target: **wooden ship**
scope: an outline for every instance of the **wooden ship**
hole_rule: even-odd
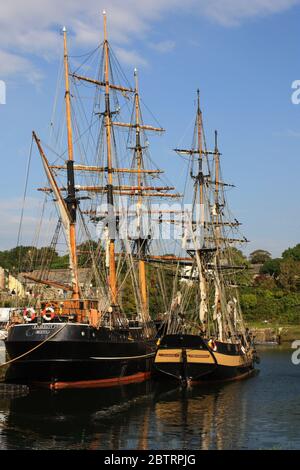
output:
[[[192,208],[185,218],[184,250],[190,258],[178,258],[179,271],[183,275],[177,274],[177,289],[164,328],[164,335],[160,338],[155,360],[155,367],[158,373],[185,383],[223,381],[238,379],[249,376],[254,370],[254,363],[258,360],[251,336],[244,324],[238,293],[238,272],[246,267],[237,265],[235,245],[247,242],[245,237],[236,235],[240,223],[228,215],[227,206],[226,189],[231,186],[221,180],[220,155],[216,131],[215,136],[215,149],[209,152],[206,147],[198,90],[197,99],[197,107],[193,145],[191,149],[174,149],[177,153],[190,160],[190,178],[192,182]]]
[[[101,46],[101,65],[96,79],[70,72],[67,42],[67,30],[63,28],[65,105],[67,138],[67,161],[61,165],[50,164],[40,138],[33,131],[33,141],[37,146],[49,187],[39,188],[54,201],[59,213],[58,225],[62,230],[68,247],[70,281],[60,282],[28,273],[23,275],[29,282],[63,290],[66,298],[57,297],[47,300],[44,296],[31,299],[27,307],[12,314],[5,344],[10,361],[5,381],[40,385],[53,389],[109,386],[121,383],[142,381],[150,377],[156,349],[156,329],[149,311],[149,298],[147,274],[147,261],[151,261],[151,234],[143,235],[141,220],[145,211],[147,218],[152,198],[174,198],[178,197],[171,186],[160,186],[147,182],[149,178],[160,178],[161,169],[146,169],[144,153],[147,149],[145,132],[162,132],[163,128],[145,125],[142,121],[137,71],[135,70],[135,87],[119,85],[113,81],[112,68],[112,49],[107,38],[106,15],[104,11],[104,40]],[[76,163],[74,148],[74,129],[76,122],[73,113],[70,80],[96,89],[96,99],[103,96],[102,108],[97,101],[98,110],[99,134],[104,138],[101,147],[104,161],[102,166]],[[91,271],[99,281],[97,295],[86,297],[78,279],[78,223],[86,216],[96,222],[107,220],[104,224],[105,239],[98,242],[97,249],[101,257],[93,258]],[[116,157],[116,128],[127,129],[133,134],[134,144],[131,148],[131,165],[125,169],[121,167]],[[137,228],[137,235],[124,241],[118,241],[118,220],[124,208],[120,202],[125,199],[130,200]],[[136,308],[136,316],[130,318],[120,303],[125,276],[131,276]],[[133,120],[129,123],[117,121],[120,108],[112,109],[118,94],[123,95],[133,104]],[[107,202],[104,212],[94,207],[84,211],[79,205],[92,194]],[[102,184],[77,185],[77,175],[92,175],[93,180]],[[66,183],[61,187],[57,176],[59,172],[66,176]],[[123,182],[130,177],[130,185]]]

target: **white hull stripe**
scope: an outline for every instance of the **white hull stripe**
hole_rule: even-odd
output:
[[[137,356],[121,357],[90,357],[90,359],[99,360],[118,360],[127,359],[125,360],[134,359],[138,359],[142,358],[153,357],[155,354],[155,352],[144,355]]]

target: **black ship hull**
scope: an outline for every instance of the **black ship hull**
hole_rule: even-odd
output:
[[[254,371],[254,362],[251,353],[247,354],[241,350],[239,346],[234,344],[215,341],[212,348],[208,345],[208,341],[200,336],[192,335],[167,335],[162,338],[161,343],[156,353],[154,364],[156,372],[164,376],[178,381],[191,383],[212,382],[222,382],[240,379],[251,375]]]
[[[36,323],[11,326],[9,330],[8,337],[5,344],[11,362],[6,374],[6,381],[10,382],[34,384],[49,387],[53,389],[110,386],[121,383],[142,381],[150,377],[156,348],[154,339],[145,340],[145,332],[143,328],[111,329],[105,327],[97,329],[85,324],[59,323],[44,323],[40,325]]]

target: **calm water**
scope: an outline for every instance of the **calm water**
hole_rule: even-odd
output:
[[[188,390],[182,390],[171,384],[158,384],[150,381],[142,384],[110,389],[102,389],[90,391],[70,391],[51,393],[44,391],[33,391],[26,396],[11,398],[0,397],[0,449],[204,449],[300,449],[300,366],[293,365],[290,361],[292,350],[279,347],[267,347],[260,350],[261,356],[260,373],[254,377],[243,381],[216,387],[199,387]]]

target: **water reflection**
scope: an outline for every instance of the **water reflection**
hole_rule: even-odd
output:
[[[174,388],[172,384],[149,381],[142,384],[88,391],[78,391],[51,392],[38,390],[32,391],[26,396],[2,399],[0,405],[2,412],[2,427],[0,435],[0,448],[40,448],[55,449],[59,448],[110,449],[186,448],[221,449],[229,446],[228,437],[232,432],[232,424],[228,419],[228,415],[235,414],[239,423],[239,439],[243,439],[243,430],[246,419],[246,409],[243,397],[240,393],[240,388],[233,384],[217,388],[186,389]],[[240,446],[237,441],[234,446]]]
[[[264,351],[260,374],[250,379],[221,386],[197,387],[186,389],[179,388],[172,383],[151,381],[106,389],[51,392],[36,390],[25,396],[0,399],[0,449],[7,449],[162,449],[191,449],[300,448],[300,434],[297,427],[300,414],[300,367],[293,366],[290,361],[290,353],[279,349]]]

